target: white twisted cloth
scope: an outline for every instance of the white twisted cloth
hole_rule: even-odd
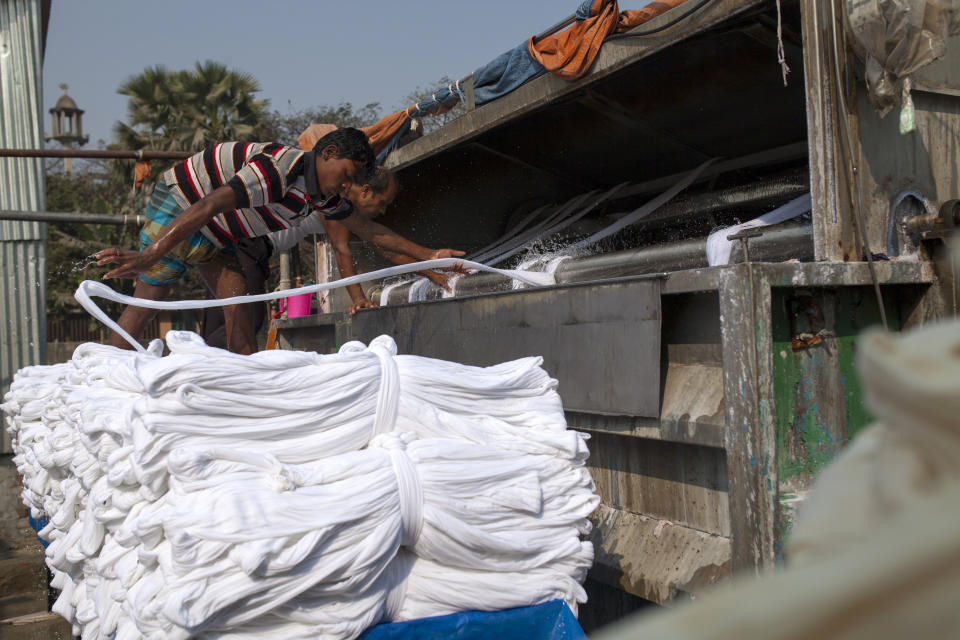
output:
[[[397,354],[394,342],[384,335],[369,344],[348,343],[335,355],[277,351],[241,356],[207,346],[194,334],[172,331],[166,339],[172,355],[161,358],[159,341],[142,353],[89,344],[80,346],[70,363],[19,371],[3,404],[24,483],[23,499],[35,516],[47,516],[48,563],[62,592],[54,608],[86,638],[295,637],[352,638],[379,621],[408,619],[471,609],[499,609],[563,598],[574,608],[586,598],[580,585],[594,557],[591,544],[580,540],[599,501],[584,463],[588,453],[583,435],[567,429],[555,382],[542,369],[536,357],[484,368]]]

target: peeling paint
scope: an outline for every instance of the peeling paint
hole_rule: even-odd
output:
[[[865,328],[879,322],[875,306],[864,301],[871,293],[865,288],[844,288],[835,290],[824,289],[813,293],[775,291],[773,309],[773,350],[785,352],[787,357],[773,358],[773,367],[777,441],[777,467],[781,487],[800,489],[808,485],[813,478],[859,430],[872,421],[863,404],[860,385],[855,368],[855,343],[857,335]],[[793,331],[822,332],[824,338],[821,343],[796,352],[789,350]],[[897,323],[895,310],[888,310],[888,316]],[[800,303],[794,303],[798,295],[804,297]]]

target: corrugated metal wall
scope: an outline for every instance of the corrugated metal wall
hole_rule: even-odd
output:
[[[46,339],[45,292],[46,257],[46,227],[43,223],[0,221],[0,393],[5,393],[14,373],[22,367],[43,362]],[[0,148],[41,148],[42,144],[42,0],[0,0]],[[44,210],[44,179],[42,159],[0,158],[0,210]],[[9,452],[9,435],[2,429],[1,452]]]

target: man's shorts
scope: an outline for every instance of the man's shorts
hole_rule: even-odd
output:
[[[236,247],[232,245],[222,249],[217,247],[208,239],[198,231],[171,249],[149,270],[139,277],[147,284],[156,285],[172,284],[182,278],[190,267],[207,263],[218,263],[234,272],[243,273],[242,268],[237,258]],[[147,220],[140,233],[140,247],[141,251],[154,242],[163,231],[182,211],[162,179],[157,185],[148,203],[145,213]]]

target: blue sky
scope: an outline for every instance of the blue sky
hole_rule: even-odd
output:
[[[262,88],[259,97],[269,99],[271,107],[284,111],[346,101],[358,105],[379,101],[387,111],[401,108],[403,96],[444,76],[459,78],[535,33],[544,30],[574,12],[579,0],[404,1],[341,2],[294,0],[166,0],[150,3],[140,0],[54,0],[52,7],[43,73],[45,130],[50,128],[48,111],[62,93],[58,85],[64,82],[84,114],[84,131],[91,136],[88,148],[95,148],[99,138],[109,141],[113,123],[126,117],[126,97],[115,93],[121,82],[151,65],[160,64],[170,69],[190,68],[196,61],[211,59],[256,76]],[[643,0],[622,3],[621,10],[648,4]]]

